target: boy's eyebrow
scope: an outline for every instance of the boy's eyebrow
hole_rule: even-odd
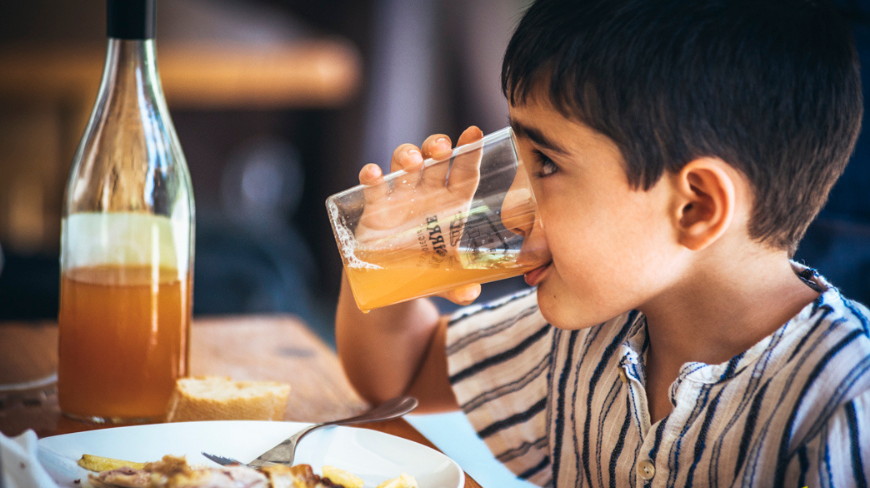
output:
[[[561,154],[567,154],[568,152],[558,144],[550,139],[542,132],[534,127],[530,127],[519,122],[512,118],[509,118],[510,125],[518,137],[526,137],[530,139],[536,144]]]

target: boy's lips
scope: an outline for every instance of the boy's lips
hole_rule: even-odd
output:
[[[524,278],[525,282],[530,286],[537,286],[543,279],[546,273],[550,266],[551,262],[544,265],[525,273]]]

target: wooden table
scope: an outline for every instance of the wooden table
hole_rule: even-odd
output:
[[[290,383],[292,388],[285,415],[285,420],[312,422],[338,418],[363,411],[367,406],[354,391],[343,374],[337,355],[295,316],[254,316],[195,319],[191,334],[191,374],[196,375],[226,375],[239,380],[273,380]],[[0,390],[0,432],[11,437],[31,428],[42,436],[93,429],[101,426],[73,421],[60,414],[54,382],[43,378],[51,378],[57,367],[57,326],[53,323],[8,323],[0,323],[0,385],[31,382],[32,387],[12,392]],[[436,448],[404,419],[363,425],[370,428]],[[479,484],[466,475],[465,488],[480,488]]]

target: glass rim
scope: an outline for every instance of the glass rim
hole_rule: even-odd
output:
[[[501,140],[507,137],[511,139],[514,146],[516,147],[516,139],[512,127],[508,126],[485,135],[484,137],[476,141],[454,148],[450,156],[441,159],[429,158],[424,160],[421,167],[417,171],[430,167],[436,164],[444,162],[471,151],[479,149],[492,142]],[[366,188],[370,188],[377,185],[358,184],[331,195],[325,200],[328,202],[341,199],[351,194],[359,192]],[[409,174],[406,170],[398,170],[393,172],[388,173],[383,176],[385,183]]]

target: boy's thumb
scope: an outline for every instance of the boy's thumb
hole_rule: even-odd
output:
[[[454,303],[461,305],[466,305],[471,303],[476,299],[477,299],[481,292],[481,284],[471,284],[452,289],[445,293],[443,297]]]

